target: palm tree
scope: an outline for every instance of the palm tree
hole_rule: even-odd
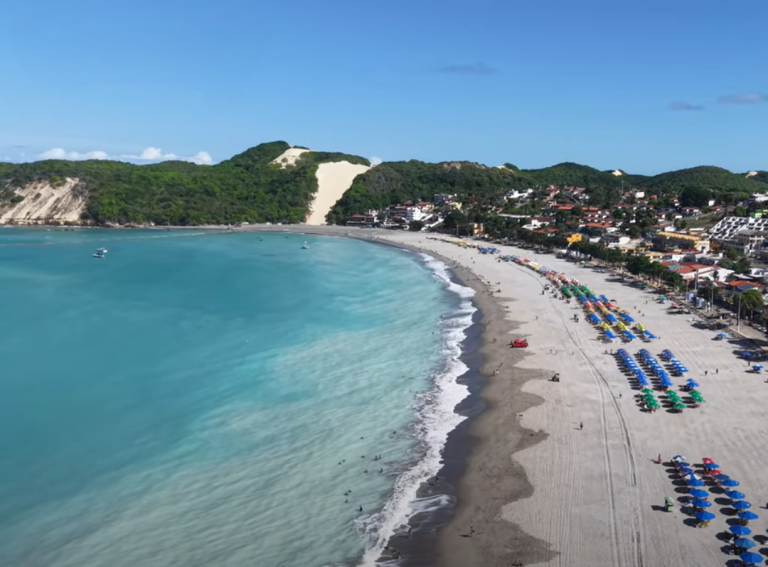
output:
[[[750,318],[752,318],[754,310],[755,309],[764,305],[764,302],[761,293],[755,289],[750,289],[739,294],[740,303],[742,307],[750,312]]]

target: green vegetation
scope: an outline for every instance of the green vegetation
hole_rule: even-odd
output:
[[[619,176],[587,166],[574,163],[563,163],[542,169],[521,169],[511,163],[505,163],[502,168],[491,168],[467,162],[427,163],[413,160],[406,162],[385,162],[356,179],[352,187],[334,207],[328,217],[330,222],[343,223],[353,214],[359,214],[369,209],[379,210],[393,204],[422,199],[428,200],[432,195],[443,193],[455,195],[457,200],[469,205],[483,203],[487,205],[505,206],[502,197],[508,190],[534,188],[534,199],[544,196],[543,189],[551,185],[585,187],[591,205],[610,208],[620,202],[622,190],[637,189],[659,194],[661,203],[668,203],[668,198],[678,196],[683,206],[705,207],[711,197],[715,197],[729,205],[747,198],[750,193],[768,191],[768,173],[762,172],[750,179],[718,167],[697,167],[650,176],[624,174]],[[558,194],[557,200],[564,203],[570,202],[567,196]],[[518,214],[526,211],[507,209],[503,212]],[[534,201],[530,210],[536,210],[539,203]]]
[[[699,189],[711,191],[718,193],[730,192],[753,193],[767,190],[768,186],[762,182],[754,179],[748,179],[742,175],[730,172],[722,168],[710,166],[702,166],[679,170],[660,174],[648,179],[645,187],[667,193],[678,193],[686,189]]]
[[[432,200],[434,194],[447,194],[456,195],[458,200],[466,204],[494,205],[509,190],[528,186],[527,181],[521,181],[516,172],[501,168],[491,168],[467,162],[454,162],[435,164],[412,160],[407,162],[386,162],[357,177],[350,188],[329,212],[328,219],[331,223],[343,224],[351,215],[358,214],[370,209],[379,210],[388,206],[409,201]]]
[[[214,166],[203,166],[181,161],[172,161],[140,166],[122,162],[94,160],[76,162],[52,160],[21,164],[0,164],[0,187],[6,188],[0,196],[0,200],[12,200],[14,194],[8,188],[21,187],[35,180],[46,180],[55,186],[63,183],[66,177],[80,178],[89,196],[83,219],[103,223],[154,223],[160,225],[191,225],[245,222],[304,222],[309,205],[317,188],[316,172],[318,164],[331,161],[349,160],[355,163],[368,163],[364,158],[337,153],[306,153],[294,166],[285,169],[270,163],[290,147],[285,141],[259,145]]]

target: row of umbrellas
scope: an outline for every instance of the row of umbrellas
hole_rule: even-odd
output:
[[[638,352],[646,364],[660,380],[660,385],[664,388],[668,388],[672,387],[672,383],[667,372],[655,358],[647,349],[642,349]]]
[[[631,355],[624,349],[618,349],[618,353],[625,368],[631,372],[635,376],[637,383],[640,387],[647,387],[649,384],[646,376],[644,372],[635,361]]]
[[[701,522],[708,522],[715,518],[715,514],[705,510],[713,505],[707,499],[710,493],[697,487],[705,485],[691,468],[683,455],[676,455],[672,460],[676,468],[686,481],[689,487],[689,493],[692,498],[689,505],[696,510],[694,517]],[[756,545],[755,541],[746,537],[751,534],[751,529],[745,525],[736,525],[728,527],[728,531],[736,537],[732,543],[736,548],[746,551],[740,555],[740,559],[746,564],[754,564],[763,562],[763,557],[759,554],[747,551]],[[723,493],[732,501],[730,506],[738,511],[738,517],[745,522],[758,519],[758,515],[748,510],[753,504],[744,500],[745,496],[742,492],[731,489]],[[738,482],[719,472],[719,465],[708,458],[704,458],[703,463],[703,469],[717,473],[712,476],[721,486],[732,487],[739,486]]]

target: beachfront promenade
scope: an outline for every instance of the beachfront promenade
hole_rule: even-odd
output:
[[[749,366],[734,353],[742,347],[731,339],[714,341],[715,332],[692,327],[689,315],[672,315],[667,306],[654,301],[656,295],[610,280],[609,275],[546,255],[536,258],[531,252],[500,245],[501,254],[518,255],[564,274],[620,305],[659,338],[652,341],[608,344],[598,339],[598,330],[586,320],[584,307],[576,298],[567,303],[557,294],[541,292],[549,279],[526,267],[422,234],[380,233],[377,237],[431,251],[468,270],[492,286],[474,284],[481,293],[497,297],[507,321],[505,336],[485,337],[486,348],[496,349],[500,357],[514,357],[515,369],[506,366],[490,381],[528,380],[521,391],[538,395],[542,402],[520,414],[504,415],[507,399],[490,400],[498,422],[508,425],[492,431],[472,429],[474,436],[494,436],[493,443],[481,442],[473,453],[459,491],[461,501],[454,522],[441,534],[441,565],[471,565],[502,558],[523,558],[526,565],[589,566],[736,565],[725,535],[739,519],[719,486],[704,485],[711,506],[695,510],[687,506],[690,495],[678,472],[669,466],[671,456],[682,455],[699,467],[707,457],[739,483],[738,488],[752,504],[750,511],[759,517],[748,525],[756,545],[751,551],[768,556],[768,510],[764,509],[768,494],[768,454],[760,448],[768,429],[768,385],[760,374],[747,373]],[[669,350],[688,372],[670,375],[673,390],[690,403],[680,389],[690,378],[699,384],[704,404],[683,403],[684,409],[676,412],[660,390],[653,392],[661,407],[651,413],[638,398],[641,389],[616,352],[620,347],[639,365],[657,388],[658,384],[649,356],[664,368],[671,370],[661,353]],[[534,493],[510,502],[494,503],[494,495],[471,489],[472,484],[489,487],[489,463],[500,478],[522,465]],[[512,454],[519,442],[511,440],[507,451],[503,451],[505,432],[521,427],[542,440]],[[519,548],[521,531],[535,543],[547,542],[554,553],[543,553],[543,545],[531,545],[529,554]],[[530,343],[523,356],[505,346],[514,337],[526,337]],[[698,527],[693,513],[705,511],[714,515],[706,527]],[[510,540],[499,542],[499,523],[509,522]],[[475,538],[459,537],[471,523],[478,530]],[[674,499],[674,511],[663,512],[665,497]],[[548,381],[554,372],[560,373],[561,382]],[[666,464],[656,462],[660,454]]]

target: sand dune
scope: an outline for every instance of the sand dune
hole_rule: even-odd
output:
[[[61,186],[53,187],[48,181],[31,183],[22,188],[15,191],[16,195],[25,199],[0,211],[0,224],[7,223],[11,221],[19,222],[51,220],[66,221],[78,221],[86,205],[87,193],[76,178],[67,178]]]
[[[270,163],[280,164],[283,169],[290,166],[294,165],[299,157],[304,153],[311,150],[305,149],[292,147],[287,150],[277,158]]]
[[[547,438],[517,453],[500,450],[507,436],[502,428],[489,433],[472,429],[473,435],[492,435],[494,443],[480,443],[478,451],[496,451],[490,455],[472,454],[463,486],[483,481],[489,470],[477,472],[471,460],[485,458],[500,480],[520,463],[533,486],[533,495],[513,502],[495,504],[496,494],[461,491],[456,517],[460,525],[449,525],[442,533],[444,565],[470,565],[479,554],[487,565],[492,558],[525,557],[525,565],[590,566],[636,566],[725,565],[732,558],[721,551],[725,543],[716,536],[732,522],[727,499],[715,488],[707,487],[716,517],[709,527],[696,529],[681,508],[685,490],[675,484],[669,468],[653,462],[660,453],[665,459],[682,452],[693,464],[711,456],[724,472],[740,482],[740,487],[761,519],[750,523],[754,535],[765,535],[768,524],[765,483],[768,455],[762,448],[768,421],[768,385],[763,377],[745,372],[749,367],[732,353],[741,345],[733,341],[713,342],[714,332],[693,328],[686,315],[670,315],[667,307],[654,302],[654,295],[606,279],[607,275],[544,255],[539,262],[577,278],[596,292],[615,300],[660,338],[650,343],[604,345],[582,315],[580,323],[570,320],[581,308],[540,292],[547,281],[531,270],[421,235],[394,232],[381,238],[422,247],[458,262],[486,280],[497,282],[509,311],[508,319],[523,322],[513,333],[498,338],[498,349],[514,335],[526,335],[532,345],[516,369],[489,380],[517,380],[521,374],[539,377],[526,382],[522,391],[539,395],[545,402],[513,418],[533,433],[540,432]],[[641,411],[635,400],[636,393],[607,349],[623,347],[633,354],[646,347],[657,357],[663,349],[670,349],[688,367],[707,403],[679,414],[662,409],[652,414]],[[495,533],[507,521],[509,535],[519,528],[536,539],[548,541],[554,553],[537,552],[536,556],[526,555],[526,549],[515,549],[511,535],[483,540],[483,533]],[[665,496],[673,496],[678,504],[673,514],[660,511]],[[459,537],[472,523],[479,532],[474,540]],[[508,400],[497,399],[488,412],[503,412]],[[503,247],[504,252],[535,259],[530,252]],[[561,383],[546,381],[553,372],[561,372]],[[673,378],[676,388],[686,379]]]
[[[318,182],[318,190],[310,207],[310,213],[307,219],[306,223],[310,225],[322,225],[326,223],[325,218],[329,211],[351,185],[355,177],[369,170],[370,166],[349,163],[345,161],[325,163],[319,165],[316,175]]]

